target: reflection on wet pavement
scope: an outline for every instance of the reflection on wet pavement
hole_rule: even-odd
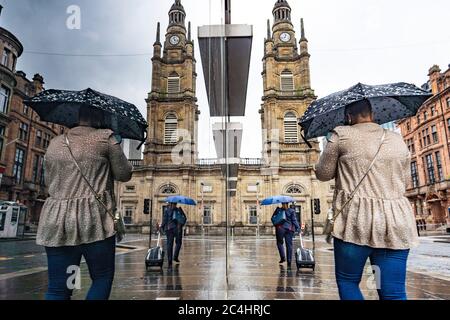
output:
[[[181,265],[174,265],[173,270],[155,268],[147,272],[144,263],[146,241],[133,241],[130,245],[138,248],[127,252],[126,250],[116,257],[116,275],[111,298],[123,300],[146,299],[200,299],[205,300],[228,299],[234,300],[287,299],[300,299],[317,300],[338,299],[334,273],[333,253],[323,239],[319,238],[316,245],[315,255],[317,262],[316,270],[305,269],[298,272],[294,263],[291,270],[279,265],[275,241],[272,237],[257,239],[253,237],[235,238],[230,242],[229,253],[229,277],[227,283],[226,274],[226,241],[221,238],[189,238],[185,239],[180,257]],[[0,299],[43,299],[46,288],[46,271],[28,275],[15,277],[0,281]],[[408,295],[410,299],[450,299],[450,282],[430,277],[426,275],[408,272]],[[377,294],[370,276],[370,267],[365,272],[361,287],[366,299],[377,299]],[[90,282],[86,265],[82,264],[82,289],[74,292],[74,299],[83,299],[88,289]],[[312,242],[306,241],[306,245],[310,247]]]

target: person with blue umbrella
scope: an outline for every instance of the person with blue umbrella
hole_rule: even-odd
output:
[[[293,247],[294,232],[299,232],[300,227],[296,217],[296,213],[294,209],[289,207],[289,203],[295,202],[294,198],[286,196],[275,196],[263,200],[260,205],[267,205],[282,204],[282,206],[276,208],[272,216],[272,222],[276,229],[276,234],[277,246],[280,257],[279,263],[281,264],[287,261],[288,268],[291,267]],[[284,241],[286,244],[286,251],[284,247]]]
[[[169,207],[165,209],[163,217],[163,222],[160,228],[166,235],[167,241],[167,246],[168,268],[171,269],[173,261],[180,264],[179,255],[182,246],[183,228],[186,224],[187,218],[182,208],[177,206],[177,204],[196,205],[196,202],[192,199],[182,196],[173,196],[167,198],[165,202],[169,203]],[[173,247],[175,242],[175,252]]]

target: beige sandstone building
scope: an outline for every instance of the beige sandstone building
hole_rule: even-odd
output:
[[[314,217],[316,226],[322,226],[332,201],[333,185],[329,183],[322,183],[317,180],[312,167],[318,160],[320,152],[318,141],[313,143],[313,149],[309,149],[302,141],[297,120],[316,97],[311,89],[308,46],[302,22],[301,39],[297,41],[291,18],[291,8],[286,1],[278,0],[273,10],[274,22],[273,27],[268,26],[263,65],[264,96],[260,111],[263,134],[263,150],[261,159],[238,159],[236,188],[230,191],[220,161],[213,159],[199,159],[197,146],[199,111],[196,96],[196,62],[190,22],[186,30],[184,7],[176,0],[169,13],[170,20],[164,42],[160,43],[160,27],[158,23],[157,37],[154,47],[152,87],[147,99],[148,135],[144,153],[144,160],[131,160],[135,168],[131,182],[118,185],[118,203],[130,228],[139,231],[148,231],[149,216],[143,214],[144,199],[150,199],[154,222],[161,222],[163,209],[166,204],[164,200],[168,195],[184,195],[196,199],[200,205],[196,207],[184,207],[188,218],[188,233],[224,234],[227,226],[231,226],[236,234],[273,234],[273,229],[270,220],[274,207],[263,207],[258,205],[260,200],[271,195],[290,195],[296,199],[296,209],[302,222],[311,225],[311,199],[317,198],[321,200],[322,215]]]

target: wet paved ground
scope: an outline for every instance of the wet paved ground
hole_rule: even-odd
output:
[[[180,258],[181,264],[169,272],[166,267],[161,271],[157,268],[147,272],[143,260],[146,253],[147,242],[140,236],[130,236],[126,244],[135,249],[119,249],[116,259],[116,275],[111,299],[139,299],[229,299],[233,300],[248,299],[254,300],[265,299],[338,299],[334,275],[333,253],[330,246],[322,238],[316,239],[316,249],[315,254],[317,262],[316,270],[303,270],[298,273],[294,265],[292,271],[278,265],[279,259],[273,238],[265,238],[257,239],[253,237],[237,238],[230,242],[229,269],[228,283],[226,276],[226,239],[216,238],[185,238]],[[45,293],[47,280],[45,255],[42,249],[36,246],[30,241],[10,243],[0,243],[0,299],[43,299]],[[409,270],[418,272],[408,272],[407,288],[409,299],[450,299],[450,243],[435,243],[435,238],[423,238],[421,247],[412,252]],[[361,285],[363,291],[367,299],[378,299],[368,268]],[[90,282],[87,268],[84,263],[81,268],[82,280],[82,289],[74,292],[74,299],[83,299],[88,289]],[[311,242],[306,240],[306,245],[311,247]]]

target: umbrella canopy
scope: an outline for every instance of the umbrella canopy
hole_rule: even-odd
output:
[[[101,93],[88,88],[88,89],[81,91],[54,90],[54,89],[44,91],[24,103],[36,111],[41,120],[66,126],[72,128],[78,125],[80,107],[85,106],[98,109],[104,112],[104,122],[101,127],[110,129],[123,138],[141,141],[145,141],[146,130],[148,126],[147,123],[135,105],[129,103],[118,98]]]
[[[165,202],[166,201],[168,203],[175,203],[189,205],[193,206],[197,205],[196,201],[190,198],[183,196],[173,196],[166,198]]]
[[[400,83],[371,86],[359,83],[358,84],[346,90],[335,93],[321,99],[317,100],[311,104],[301,119],[299,123],[305,133],[306,139],[314,138],[327,135],[328,132],[339,126],[344,125],[345,118],[344,114],[346,106],[366,100],[370,102],[376,123],[383,124],[415,115],[422,104],[433,95],[419,88],[414,85],[406,83]]]
[[[290,203],[295,202],[295,199],[289,196],[273,196],[263,200],[261,203],[261,205],[265,206],[267,205],[271,205],[283,203]]]

